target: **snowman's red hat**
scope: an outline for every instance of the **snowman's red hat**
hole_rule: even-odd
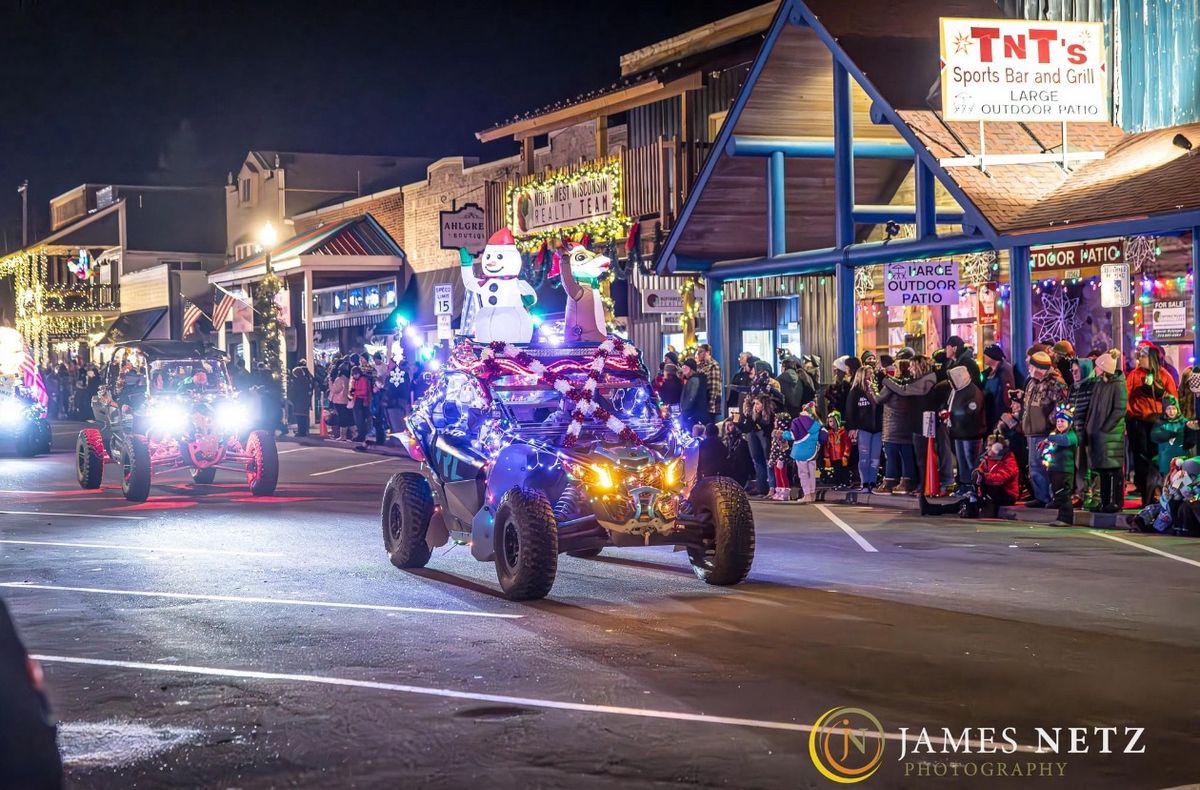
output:
[[[515,246],[515,241],[511,231],[507,228],[501,228],[492,235],[487,242],[487,246]]]

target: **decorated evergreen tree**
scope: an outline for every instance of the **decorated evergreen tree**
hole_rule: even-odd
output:
[[[280,395],[285,393],[287,376],[284,370],[284,361],[281,356],[283,328],[279,319],[279,309],[275,298],[283,289],[283,281],[273,272],[268,272],[255,289],[255,312],[260,323],[260,359],[271,376],[271,385],[274,392]]]

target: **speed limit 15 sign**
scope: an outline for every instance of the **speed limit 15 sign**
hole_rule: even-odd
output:
[[[453,314],[453,292],[452,285],[448,284],[436,284],[434,287],[434,312],[436,316],[447,315]]]

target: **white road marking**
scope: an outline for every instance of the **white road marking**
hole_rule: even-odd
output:
[[[367,466],[385,463],[395,459],[389,458],[384,459],[357,464],[320,472],[310,474],[310,476],[315,477],[327,475],[334,473]]]
[[[0,510],[0,514],[11,515],[24,515],[47,516],[81,518],[104,519],[131,520],[146,520],[147,517],[141,516],[115,515],[93,514],[84,514],[42,511],[32,511]]]
[[[1195,560],[1177,555],[1146,545],[1141,544],[1130,540],[1106,533],[1098,531],[1092,531],[1091,534],[1111,540],[1155,554],[1200,568],[1200,561]]]
[[[121,590],[115,589],[46,585],[22,582],[2,582],[0,587],[14,589],[28,589],[77,592],[114,595],[241,603],[262,603],[267,604],[381,611],[503,619],[523,619],[524,615],[514,614],[370,604],[356,603],[315,601],[282,598],[252,597],[158,591]]]
[[[124,550],[152,553],[192,554],[208,554],[224,556],[277,557],[286,556],[281,553],[177,547],[149,546],[142,546],[126,544],[113,544],[91,543],[0,539],[0,544],[26,545],[60,547],[108,549]]]
[[[314,448],[307,446],[303,446],[286,450],[278,451],[277,454],[281,455],[298,452]]]
[[[286,681],[396,692],[418,695],[546,709],[754,728],[809,733],[815,730],[836,734],[842,731],[832,728],[790,722],[731,717],[706,714],[620,706],[602,705],[523,697],[306,674],[281,673],[225,668],[153,663],[39,654],[32,654],[30,658],[46,664],[60,663],[233,678]],[[908,735],[896,732],[875,733],[863,730],[863,737],[895,741],[928,742],[937,745],[949,745],[948,739],[917,734]],[[1019,744],[1014,750],[1025,753],[1039,753],[1037,747]]]
[[[852,527],[831,511],[824,505],[816,503],[815,508],[821,512],[832,522],[840,528],[866,552],[877,552],[878,550],[873,546]]]

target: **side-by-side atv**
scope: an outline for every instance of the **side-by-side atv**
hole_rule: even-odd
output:
[[[469,546],[477,561],[494,561],[503,592],[512,600],[535,599],[547,595],[555,579],[559,553],[592,558],[608,546],[672,546],[686,551],[697,576],[709,584],[730,585],[744,580],[752,564],[755,542],[754,517],[744,490],[723,476],[697,479],[697,443],[665,418],[649,387],[645,369],[634,356],[612,353],[598,366],[596,343],[560,348],[523,347],[516,357],[495,357],[487,346],[461,346],[412,414],[403,440],[410,455],[421,463],[420,471],[396,474],[387,485],[381,508],[384,545],[393,564],[403,569],[425,566],[433,549],[452,541]]]
[[[244,475],[252,496],[269,496],[276,490],[279,460],[272,431],[250,430],[254,415],[248,405],[237,396],[227,370],[224,352],[201,344],[179,341],[148,341],[120,344],[103,374],[103,381],[91,405],[98,427],[81,430],[76,445],[78,482],[83,489],[100,489],[105,463],[118,464],[122,472],[122,490],[127,500],[140,503],[148,499],[154,474],[190,467],[193,482],[204,485],[213,483],[218,468]]]
[[[52,433],[45,406],[46,400],[44,387],[36,366],[20,334],[10,327],[0,327],[0,452],[12,449],[25,458],[51,452]]]

